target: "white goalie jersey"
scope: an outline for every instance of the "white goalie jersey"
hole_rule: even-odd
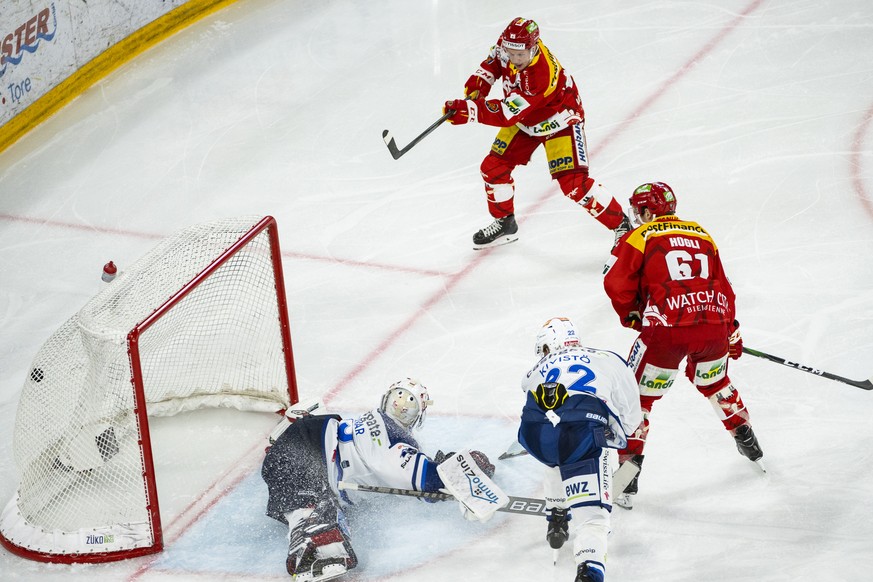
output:
[[[608,426],[612,434],[608,437],[607,446],[620,449],[627,445],[627,436],[634,432],[642,420],[638,384],[634,375],[623,358],[612,352],[584,347],[571,347],[545,356],[527,373],[521,387],[528,392],[535,392],[541,383],[560,383],[565,387],[569,397],[579,396],[594,397],[602,401],[609,410]],[[555,412],[559,418],[562,412],[559,407]]]
[[[330,485],[339,494],[336,483],[340,480],[361,485],[379,486],[426,491],[438,491],[443,485],[436,471],[437,465],[423,453],[419,452],[419,445],[409,432],[376,408],[364,414],[340,420],[331,420],[327,427],[324,441]]]

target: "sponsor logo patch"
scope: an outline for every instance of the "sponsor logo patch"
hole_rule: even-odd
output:
[[[51,42],[54,38],[57,31],[57,20],[55,14],[55,7],[53,3],[49,8],[45,8],[22,23],[13,30],[6,32],[0,39],[0,79],[5,75],[8,65],[18,65],[23,59],[25,54],[32,54],[37,51],[42,41]]]
[[[659,395],[663,394],[671,388],[675,381],[677,370],[666,369],[648,364],[647,363],[639,382],[640,393],[643,395]]]
[[[547,141],[545,145],[550,174],[554,174],[576,168],[575,160],[573,156],[573,145],[570,136],[562,136]]]

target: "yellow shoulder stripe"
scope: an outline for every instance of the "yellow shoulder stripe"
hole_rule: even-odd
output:
[[[702,239],[708,242],[717,250],[716,243],[705,229],[695,222],[689,221],[672,220],[668,221],[655,221],[644,225],[637,228],[629,234],[626,242],[641,252],[645,249],[646,241],[650,238],[668,236],[678,236],[697,239]]]
[[[544,93],[544,96],[547,96],[554,92],[557,88],[559,75],[562,69],[560,64],[554,56],[539,39],[537,43],[539,50],[539,54],[535,57],[534,62],[542,55],[548,65],[550,74],[548,87]]]

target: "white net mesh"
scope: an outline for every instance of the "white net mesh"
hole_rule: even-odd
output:
[[[30,553],[71,555],[129,551],[155,544],[148,508],[139,422],[135,410],[128,335],[261,222],[256,217],[218,221],[189,228],[164,241],[122,273],[50,337],[35,358],[21,395],[14,434],[14,451],[21,478],[17,494],[0,516],[0,533],[9,543]],[[177,302],[151,322],[137,340],[148,413],[165,415],[207,406],[226,406],[246,410],[278,410],[290,404],[275,277],[270,242],[267,229],[261,231]]]

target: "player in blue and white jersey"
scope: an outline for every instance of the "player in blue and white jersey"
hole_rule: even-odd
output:
[[[540,359],[526,375],[521,385],[527,394],[518,434],[519,442],[527,452],[546,466],[546,501],[548,513],[547,541],[556,552],[569,538],[572,523],[574,537],[574,553],[577,566],[576,582],[603,582],[605,575],[605,560],[612,505],[610,450],[623,448],[642,420],[637,381],[624,359],[612,352],[584,347],[580,344],[575,326],[567,318],[553,318],[546,322],[536,338],[536,352]]]
[[[303,414],[293,419],[270,447],[263,463],[262,475],[269,489],[267,515],[289,525],[289,551],[286,563],[288,572],[296,582],[314,582],[335,578],[358,565],[342,506],[353,501],[348,495],[356,492],[338,489],[338,482],[435,492],[445,488],[436,468],[447,456],[440,452],[432,459],[422,452],[411,431],[423,424],[431,400],[426,387],[411,378],[393,383],[383,395],[379,406],[358,416],[344,418],[334,414]],[[471,455],[486,474],[493,475],[494,467],[483,453],[472,451]]]

